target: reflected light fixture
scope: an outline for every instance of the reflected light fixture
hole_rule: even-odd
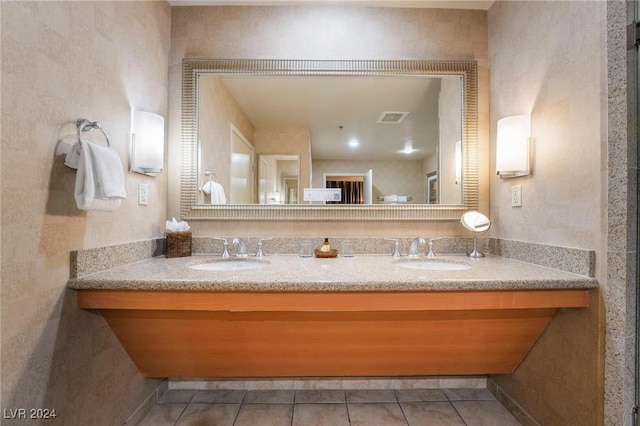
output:
[[[164,118],[158,114],[142,111],[136,111],[133,113],[132,126],[132,134],[130,156],[130,170],[134,172],[145,174],[162,172],[164,160]]]
[[[405,154],[410,154],[414,152],[413,143],[411,142],[406,142],[402,151]]]
[[[517,115],[503,118],[497,121],[496,169],[498,175],[502,178],[510,178],[531,175],[531,158],[530,115]]]
[[[462,152],[461,141],[457,141],[455,144],[455,183],[457,184],[461,184],[462,176]]]
[[[348,142],[348,146],[352,148],[355,148],[359,146],[359,142],[356,138],[352,139]]]

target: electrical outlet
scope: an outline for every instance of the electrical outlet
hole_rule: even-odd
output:
[[[515,186],[511,186],[511,206],[514,207],[521,207],[522,205],[522,190],[521,185],[513,185]]]
[[[148,205],[148,184],[142,183],[139,184],[138,200],[138,204],[141,205]]]

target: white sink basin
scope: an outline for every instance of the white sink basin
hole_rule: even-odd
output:
[[[210,262],[193,265],[189,267],[197,270],[216,271],[235,271],[255,269],[265,267],[269,262],[246,259],[226,259],[224,260],[218,260]]]
[[[458,263],[450,262],[437,261],[427,260],[411,260],[398,262],[395,264],[400,267],[411,269],[429,270],[436,271],[453,271],[470,269],[472,267],[470,265]]]

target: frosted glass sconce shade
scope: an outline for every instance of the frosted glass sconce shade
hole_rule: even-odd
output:
[[[503,118],[497,121],[496,166],[497,174],[502,178],[509,178],[529,175],[531,170],[530,131],[530,115],[518,115]]]
[[[163,171],[164,153],[164,117],[153,113],[141,111],[135,111],[133,115],[133,123],[130,159],[131,163],[130,170],[134,172],[143,173],[159,173]]]

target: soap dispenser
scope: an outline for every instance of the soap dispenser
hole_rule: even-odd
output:
[[[331,250],[330,244],[328,238],[325,238],[324,242],[321,247],[320,250],[322,252],[329,253]]]

